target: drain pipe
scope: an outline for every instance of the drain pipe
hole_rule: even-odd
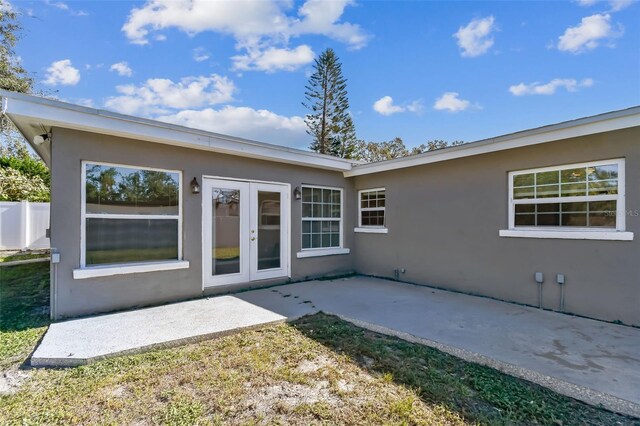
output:
[[[565,278],[564,274],[557,274],[556,280],[557,282],[560,286],[561,291],[560,300],[559,310],[562,312],[564,311],[564,298],[565,300],[564,294],[564,290]]]
[[[55,320],[57,316],[57,310],[56,308],[57,304],[58,282],[58,265],[60,262],[60,254],[57,248],[51,248],[51,259],[52,275],[50,289],[50,316],[52,320]]]
[[[539,298],[538,296],[539,302],[539,308],[542,309],[542,287],[544,280],[544,276],[542,272],[536,272],[535,275],[535,281],[538,283],[539,287]]]

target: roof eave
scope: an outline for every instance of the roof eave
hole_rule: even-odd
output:
[[[413,156],[362,165],[356,165],[349,171],[344,172],[345,177],[352,177],[400,169],[499,151],[594,134],[640,126],[640,107],[631,108],[579,119],[482,140]]]
[[[5,107],[7,116],[11,119],[34,149],[47,161],[51,152],[45,151],[46,147],[33,145],[33,136],[38,135],[32,129],[40,127],[47,128],[58,127],[166,144],[205,150],[239,156],[343,172],[351,169],[351,161],[319,154],[212,133],[156,121],[138,118],[31,96],[0,91],[0,95],[8,101]]]

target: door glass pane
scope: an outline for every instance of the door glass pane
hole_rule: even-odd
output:
[[[220,275],[240,273],[240,191],[236,189],[218,188],[212,188],[212,262],[212,275],[216,276]]]
[[[257,260],[258,270],[280,268],[281,264],[280,252],[281,238],[281,194],[277,192],[258,191],[258,207],[259,211],[258,220],[258,241]]]

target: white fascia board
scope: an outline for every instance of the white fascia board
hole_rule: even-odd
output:
[[[222,135],[157,121],[138,118],[31,96],[0,92],[0,96],[4,96],[7,101],[6,112],[18,127],[30,123],[53,127],[58,127],[128,138],[218,152],[232,155],[338,171],[346,171],[352,169],[350,161],[329,156]]]
[[[605,132],[640,126],[640,107],[636,107],[629,110],[619,111],[572,121],[493,138],[414,156],[363,165],[356,165],[349,171],[344,172],[344,177],[351,177],[411,167],[471,156],[533,145]]]

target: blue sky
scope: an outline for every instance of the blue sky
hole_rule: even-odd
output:
[[[35,73],[39,87],[64,100],[304,149],[309,143],[303,120],[306,111],[301,104],[313,57],[331,46],[342,60],[358,137],[373,142],[400,136],[409,147],[434,139],[470,141],[640,104],[640,4],[629,0],[450,2],[422,1],[245,1],[155,0],[147,2],[111,1],[13,1],[11,7],[20,12],[25,31],[17,50],[25,68]]]

